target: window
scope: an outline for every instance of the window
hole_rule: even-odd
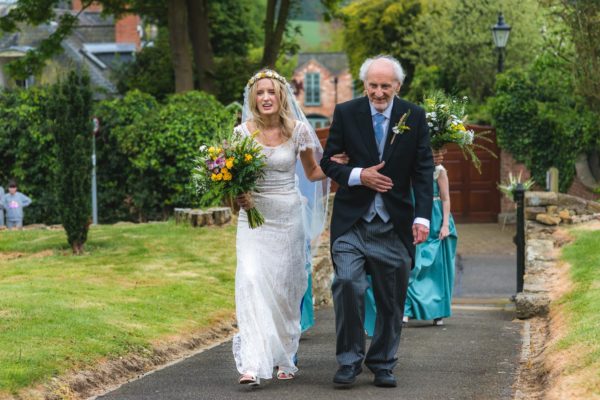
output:
[[[326,127],[330,125],[329,120],[328,118],[322,116],[314,115],[312,116],[307,116],[307,119],[314,129],[317,129]]]
[[[305,99],[304,106],[320,106],[320,73],[306,73],[305,78]]]
[[[34,84],[34,78],[33,76],[29,76],[27,79],[23,80],[15,80],[16,86],[21,88],[26,89],[32,87]]]

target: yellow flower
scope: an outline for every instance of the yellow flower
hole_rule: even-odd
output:
[[[225,173],[223,176],[223,180],[228,181],[230,181],[232,178],[232,174],[230,173]]]
[[[214,181],[218,180],[217,179],[217,174],[214,174],[214,172],[211,176],[211,180]]]
[[[234,162],[234,158],[232,157],[231,157],[226,160],[226,166],[228,169],[232,169],[233,167]]]
[[[244,158],[246,162],[250,162],[253,158],[252,155],[248,154],[245,154]]]
[[[225,168],[225,167],[221,169],[221,172],[224,174],[230,173],[229,172],[228,168]]]
[[[210,147],[209,147],[208,151],[209,153],[213,153],[215,152],[215,148],[212,146]]]
[[[223,174],[221,173],[217,174],[216,175],[216,181],[221,181],[223,178]]]

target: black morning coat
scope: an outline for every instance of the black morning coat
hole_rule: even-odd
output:
[[[414,251],[412,227],[415,216],[431,220],[433,189],[433,162],[428,129],[424,110],[420,107],[395,96],[382,159],[386,165],[378,172],[391,178],[393,182],[393,189],[382,194],[384,203],[394,225],[394,229],[408,250],[414,263]],[[375,139],[374,130],[368,97],[361,97],[336,105],[324,154],[320,164],[325,174],[340,185],[335,197],[331,225],[331,245],[342,234],[352,227],[367,211],[377,192],[363,185],[348,187],[348,180],[353,167],[367,168],[380,163]],[[404,123],[410,128],[394,136],[392,129],[410,109],[410,113]],[[332,155],[344,152],[349,156],[349,163],[343,166],[329,159]],[[414,207],[411,194],[411,184],[414,195]]]

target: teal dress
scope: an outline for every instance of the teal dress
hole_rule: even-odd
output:
[[[449,236],[442,240],[438,240],[443,220],[442,202],[439,196],[439,186],[435,178],[433,190],[434,197],[429,236],[427,240],[416,247],[415,260],[415,267],[411,272],[405,305],[404,315],[412,319],[423,320],[432,320],[438,318],[445,318],[451,316],[451,303],[455,272],[455,258],[457,242],[457,234],[452,215],[449,216]],[[368,335],[372,336],[375,324],[376,310],[372,289],[368,288],[365,294],[365,318],[364,325]]]
[[[439,197],[439,188],[436,180],[434,180],[434,198],[429,237],[425,242],[417,246],[416,252],[415,267],[411,272],[405,305],[405,315],[412,319],[423,320],[432,320],[438,318],[445,318],[451,316],[451,303],[455,272],[455,260],[457,241],[457,233],[452,215],[449,216],[449,235],[443,240],[438,239],[443,219],[442,201]]]

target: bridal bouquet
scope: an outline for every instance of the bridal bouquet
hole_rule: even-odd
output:
[[[461,101],[445,94],[441,91],[435,91],[425,98],[423,106],[426,112],[426,119],[430,130],[431,146],[434,150],[441,150],[446,144],[453,143],[458,145],[465,155],[469,157],[478,171],[480,171],[481,162],[475,153],[475,149],[480,148],[485,150],[496,157],[490,150],[479,144],[474,143],[476,138],[482,139],[491,142],[491,139],[485,137],[486,132],[482,132],[477,134],[472,130],[465,127],[467,117],[465,110],[468,99],[464,96]]]
[[[211,145],[204,145],[199,148],[200,154],[196,160],[196,166],[193,172],[193,177],[198,191],[215,199],[219,199],[225,197],[230,199],[244,193],[249,192],[255,189],[257,180],[264,175],[265,157],[261,152],[261,146],[252,138],[256,133],[251,136],[244,137],[238,132],[234,131],[231,135],[219,143]],[[252,208],[247,211],[249,226],[253,229],[264,223],[264,218],[256,208]]]

